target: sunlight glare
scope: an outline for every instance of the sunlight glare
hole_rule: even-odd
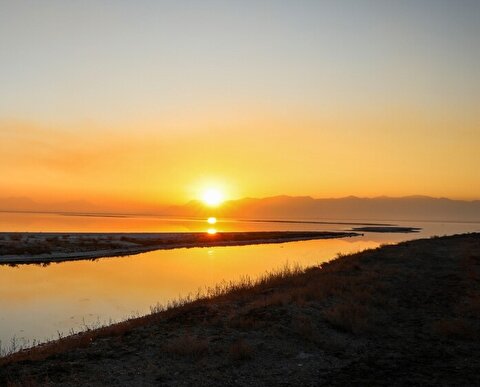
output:
[[[218,220],[214,217],[209,217],[207,220],[208,223],[211,224],[215,224],[217,221]]]
[[[203,194],[202,199],[205,204],[209,206],[217,206],[223,202],[223,193],[217,189],[211,188],[206,190]]]
[[[213,235],[217,233],[217,230],[215,228],[211,228],[207,230],[207,232],[208,234]]]

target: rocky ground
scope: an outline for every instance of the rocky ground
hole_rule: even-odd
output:
[[[480,386],[480,233],[412,241],[341,257],[329,263],[305,271],[285,270],[263,278],[253,287],[247,283],[221,288],[208,299],[203,299],[98,331],[92,331],[0,360],[0,385],[20,386],[45,385],[139,385],[196,386],[315,385],[403,386],[407,385],[464,386]]]

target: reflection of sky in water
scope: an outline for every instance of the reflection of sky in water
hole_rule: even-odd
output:
[[[218,232],[241,231],[270,231],[293,230],[341,231],[350,229],[353,225],[343,224],[334,224],[335,220],[327,220],[333,223],[288,223],[241,221],[230,219],[219,219],[212,217],[199,219],[173,218],[153,216],[135,216],[113,217],[91,216],[74,216],[51,214],[8,213],[0,213],[0,231],[73,232],[206,232],[210,228],[215,228]],[[449,234],[453,232],[480,231],[480,223],[451,223],[408,221],[388,221],[379,221],[379,223],[388,223],[405,226],[421,227],[425,229],[419,234],[412,234],[414,238],[419,236],[436,234],[440,235]],[[356,220],[338,220],[343,223],[349,222],[358,223],[362,221]],[[402,235],[392,239],[401,240],[406,236]],[[380,237],[389,239],[391,234]],[[375,234],[375,239],[380,235]]]
[[[423,227],[422,232],[414,234],[391,234],[367,233],[363,236],[351,238],[319,240],[260,245],[161,250],[124,258],[106,258],[93,261],[81,261],[52,264],[46,267],[26,265],[16,267],[0,266],[0,339],[4,345],[9,342],[12,336],[40,339],[55,336],[57,331],[68,332],[71,328],[80,329],[85,321],[88,325],[97,321],[108,322],[110,318],[119,320],[135,313],[147,313],[151,305],[170,300],[224,280],[235,280],[245,275],[254,277],[287,264],[314,265],[333,258],[338,252],[349,253],[377,246],[382,243],[393,243],[407,239],[480,230],[479,224],[411,222],[394,222],[400,225]],[[330,224],[254,223],[218,220],[214,226],[204,220],[166,220],[141,218],[132,220],[135,227],[142,227],[146,221],[162,231],[205,231],[212,228],[218,231],[303,230],[346,230],[351,226]],[[89,231],[94,223],[96,231],[101,231],[111,220],[76,217],[61,217],[53,215],[39,215],[32,220],[23,215],[23,220],[16,223],[17,229],[34,231],[46,219],[50,229],[61,231],[74,226],[77,231]],[[0,218],[0,227],[5,230],[6,220],[4,213]],[[114,219],[119,225],[124,219]]]

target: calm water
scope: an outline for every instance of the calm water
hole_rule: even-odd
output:
[[[245,275],[255,277],[286,264],[313,265],[332,259],[338,252],[349,253],[377,246],[382,243],[394,243],[404,240],[435,235],[444,235],[480,230],[480,223],[387,222],[401,225],[423,227],[422,232],[415,234],[386,234],[370,233],[361,237],[327,240],[318,240],[277,244],[230,247],[197,248],[155,251],[128,257],[99,259],[95,261],[79,261],[54,264],[44,267],[36,265],[23,265],[16,267],[0,266],[0,339],[4,348],[9,346],[13,337],[19,342],[43,341],[57,336],[58,332],[67,333],[71,329],[78,330],[87,325],[106,323],[111,319],[118,321],[134,314],[145,314],[158,302],[162,303],[226,280],[236,280]],[[214,227],[219,231],[296,230],[345,230],[352,226],[337,224],[305,224],[232,221],[220,221],[214,226],[209,225],[203,220],[175,219],[147,217],[110,218],[85,216],[68,216],[49,214],[23,214],[1,213],[0,218],[0,231],[205,231],[209,228]]]

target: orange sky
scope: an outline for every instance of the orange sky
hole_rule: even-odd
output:
[[[477,65],[480,59],[478,18],[480,7],[475,4],[460,7],[432,2],[429,6],[406,2],[380,6],[369,2],[317,3],[299,1],[288,5],[267,1],[261,5],[208,1],[201,4],[174,2],[139,2],[135,4],[92,2],[77,4],[52,1],[43,3],[10,3],[0,15],[0,42],[3,46],[0,101],[0,197],[23,196],[42,201],[86,200],[109,208],[180,203],[200,197],[203,189],[216,185],[224,191],[226,198],[261,197],[281,194],[320,197],[402,195],[420,194],[465,199],[480,199],[480,74]]]
[[[479,131],[466,125],[453,136],[448,132],[448,122],[415,115],[391,112],[391,118],[357,114],[352,118],[344,117],[306,118],[306,113],[299,118],[285,116],[253,117],[249,120],[235,119],[231,122],[191,118],[192,122],[181,123],[173,132],[168,130],[170,123],[143,124],[147,129],[142,132],[130,127],[122,131],[78,126],[68,129],[17,122],[1,122],[0,127],[4,136],[0,148],[2,196],[25,196],[44,201],[58,201],[84,199],[100,204],[110,203],[143,202],[150,204],[181,203],[200,197],[204,189],[213,186],[224,190],[226,198],[259,197],[280,194],[334,197],[353,194],[361,196],[421,194],[469,199],[480,197],[480,181],[477,167],[480,163],[477,146],[480,142]],[[404,126],[416,129],[411,131],[403,130]]]

